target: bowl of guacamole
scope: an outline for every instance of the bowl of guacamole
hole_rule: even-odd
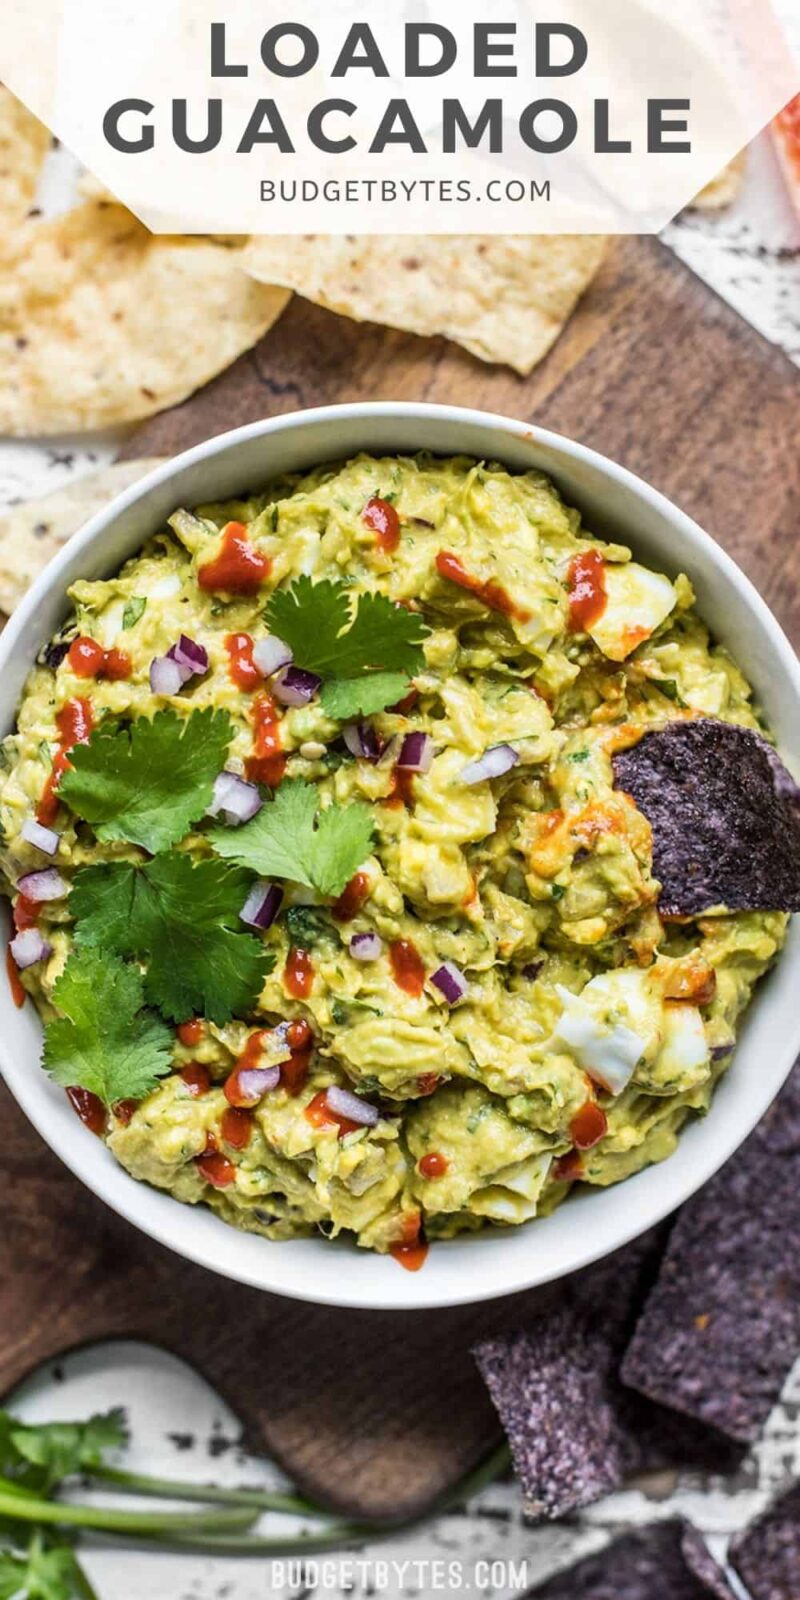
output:
[[[86,528],[39,581],[0,643],[5,683],[0,778],[0,873],[10,908],[3,1067],[6,1080],[46,1139],[99,1194],[155,1236],[217,1270],[276,1291],[352,1305],[434,1305],[508,1292],[572,1270],[642,1230],[698,1186],[748,1133],[786,1075],[800,1040],[790,992],[796,940],[781,894],[702,890],[685,912],[655,821],[616,763],[626,754],[695,723],[780,749],[790,765],[798,667],[775,622],[723,552],[655,492],[580,446],[503,421],[442,408],[373,406],[279,418],[210,442],[156,472]]]

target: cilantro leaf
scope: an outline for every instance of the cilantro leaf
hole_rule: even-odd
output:
[[[139,1099],[149,1093],[171,1066],[172,1034],[156,1016],[143,1012],[144,986],[141,974],[133,967],[125,966],[106,951],[87,949],[73,953],[53,990],[53,1004],[63,1015],[46,1025],[43,1064],[55,1081],[65,1086],[80,1086],[97,1095],[107,1106],[128,1098]]]
[[[85,1600],[87,1591],[85,1575],[73,1551],[65,1545],[46,1546],[40,1541],[30,1549],[28,1557],[27,1590],[27,1600]]]
[[[373,820],[368,806],[352,802],[344,806],[333,804],[319,811],[316,786],[300,780],[292,780],[282,784],[274,796],[249,823],[235,829],[213,828],[207,837],[221,856],[235,861],[264,877],[276,876],[301,883],[327,896],[337,896],[369,853],[373,831]]]
[[[18,1596],[27,1599],[31,1593],[26,1579],[29,1571],[29,1564],[26,1557],[14,1555],[6,1550],[0,1554],[0,1600],[18,1600]]]
[[[147,606],[147,599],[142,596],[133,595],[124,607],[122,622],[122,629],[127,630],[134,626],[144,613]]]
[[[274,592],[266,606],[264,615],[270,629],[292,649],[297,664],[322,676],[335,674],[338,669],[337,640],[350,621],[350,605],[348,591],[344,583],[328,580],[315,583],[307,575],[301,575],[289,589]]]
[[[144,994],[169,1020],[179,1023],[199,1014],[220,1025],[252,1011],[273,958],[259,937],[243,930],[239,915],[252,880],[247,873],[216,860],[203,860],[194,865],[187,854],[158,855],[141,868],[120,862],[80,869],[75,877],[69,906],[77,922],[76,935],[79,945],[99,945],[116,955],[140,958],[145,961]]]
[[[47,1494],[66,1478],[100,1466],[107,1452],[124,1446],[128,1438],[124,1411],[119,1407],[106,1413],[93,1415],[85,1422],[62,1422],[34,1425],[24,1425],[6,1413],[2,1414],[3,1433],[15,1455],[16,1461],[4,1461],[4,1473],[16,1476],[15,1465],[21,1465],[26,1482],[30,1485],[27,1468],[35,1468],[38,1491]]]
[[[334,720],[345,721],[358,716],[367,716],[384,709],[402,699],[409,687],[409,678],[403,673],[375,671],[358,678],[334,678],[323,685],[320,697],[322,708]]]
[[[26,1555],[16,1555],[8,1551],[0,1552],[0,1600],[76,1600],[87,1595],[86,1582],[76,1558],[71,1550],[63,1545],[52,1547],[45,1546],[40,1536],[35,1535]]]
[[[214,781],[223,766],[233,729],[226,711],[205,708],[183,718],[170,708],[160,711],[152,719],[140,717],[128,727],[102,723],[85,744],[74,745],[58,794],[79,817],[92,824],[99,840],[127,840],[154,854],[180,841],[205,812],[211,801]]]
[[[273,593],[264,614],[271,630],[291,647],[297,665],[326,679],[320,698],[325,711],[339,721],[358,714],[367,715],[399,700],[407,690],[409,677],[423,665],[422,643],[429,630],[421,617],[376,592],[360,595],[352,615],[346,585],[328,578],[315,583],[304,574],[287,590]]]

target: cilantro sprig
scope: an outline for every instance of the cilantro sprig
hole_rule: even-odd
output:
[[[186,853],[159,855],[140,868],[121,862],[85,867],[76,873],[69,906],[76,920],[76,938],[83,959],[100,947],[111,956],[140,958],[146,964],[143,986],[146,1000],[176,1024],[200,1014],[219,1025],[252,1011],[274,958],[259,937],[243,930],[239,915],[252,881],[248,873],[217,860],[201,860],[195,865]]]
[[[265,804],[253,820],[236,829],[212,828],[207,836],[218,854],[264,877],[281,877],[307,886],[326,896],[338,896],[370,851],[373,833],[373,819],[369,806],[356,802],[319,809],[319,798],[316,786],[299,779],[283,782],[272,801]]]
[[[69,766],[61,780],[59,795],[79,817],[90,823],[101,841],[125,840],[155,854],[180,841],[210,806],[214,781],[223,766],[233,731],[228,713],[206,707],[183,718],[170,708],[159,712],[151,719],[141,717],[128,726],[105,722],[95,729],[86,743],[72,747]]]
[[[136,968],[121,963],[108,948],[74,951],[53,990],[52,1001],[60,1016],[46,1025],[43,1064],[50,1076],[65,1087],[80,1086],[98,1096],[107,1106],[128,1098],[139,1099],[149,1093],[171,1066],[172,1036],[162,1020],[143,1009],[145,998],[143,977]]]
[[[323,709],[336,721],[373,713],[398,701],[408,691],[410,677],[423,665],[422,643],[429,631],[421,616],[393,603],[382,593],[361,594],[352,612],[347,585],[327,578],[315,583],[303,574],[289,589],[275,592],[266,607],[265,618],[272,632],[290,645],[296,664],[324,679],[320,697]]]
[[[63,1544],[49,1549],[40,1535],[35,1534],[24,1554],[16,1554],[8,1550],[0,1552],[0,1600],[85,1600],[94,1594],[72,1550]]]
[[[99,1468],[109,1450],[121,1449],[129,1440],[124,1410],[115,1408],[106,1413],[92,1415],[85,1421],[27,1425],[6,1412],[0,1412],[0,1474],[40,1493],[49,1493],[67,1477]]]
[[[146,1538],[149,1544],[236,1555],[295,1554],[302,1556],[376,1538],[374,1527],[332,1520],[330,1514],[298,1493],[212,1485],[153,1476],[108,1463],[107,1454],[127,1440],[123,1413],[117,1410],[79,1422],[27,1425],[0,1411],[0,1536],[6,1548],[0,1549],[0,1600],[99,1600],[72,1544],[83,1531]],[[55,1497],[61,1488],[79,1473],[95,1484],[138,1497],[199,1503],[199,1510],[128,1509]],[[510,1457],[505,1442],[457,1484],[439,1510],[463,1501],[508,1470]],[[264,1511],[320,1519],[318,1528],[291,1537],[280,1531],[274,1537],[249,1530]]]

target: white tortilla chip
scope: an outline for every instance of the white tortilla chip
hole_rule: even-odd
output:
[[[49,131],[4,86],[0,85],[0,232],[4,234],[26,216],[33,202],[41,169],[51,141]]]
[[[285,285],[324,307],[358,320],[369,320],[425,335],[446,335],[487,362],[505,363],[526,375],[550,348],[602,262],[607,240],[594,236],[338,236],[254,237],[244,253],[244,268],[261,282]]]
[[[121,206],[92,200],[53,220],[27,222],[0,246],[0,433],[26,436],[101,427],[141,419],[185,399],[254,344],[279,316],[290,296],[285,291],[257,284],[241,269],[242,244],[190,236],[154,236]]]
[[[747,161],[747,151],[743,150],[710,182],[704,187],[692,202],[691,209],[711,211],[724,209],[732,204],[737,199],[743,184]]]
[[[161,457],[114,463],[90,473],[45,496],[19,504],[0,517],[0,610],[10,613],[20,601],[29,586],[67,540],[117,495],[159,464]]]

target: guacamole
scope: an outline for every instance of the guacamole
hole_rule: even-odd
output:
[[[693,919],[660,917],[650,823],[613,779],[612,756],[674,720],[706,716],[758,728],[749,686],[734,660],[709,638],[685,575],[672,580],[637,563],[626,548],[595,538],[545,477],[463,459],[361,457],[273,483],[254,498],[182,511],[111,579],[73,584],[71,618],[31,672],[0,772],[1,865],[16,914],[11,972],[49,1025],[45,1064],[132,1176],[267,1238],[340,1234],[417,1267],[429,1242],[493,1225],[516,1225],[553,1211],[576,1184],[608,1186],[671,1154],[687,1117],[704,1114],[735,1043],[737,1020],[784,939],[785,915],[711,907]],[[92,956],[124,959],[125,989],[146,976],[133,1033],[160,1056],[145,1093],[124,1093],[124,1077],[82,1074],[79,1029],[98,986],[87,982],[81,1006],[62,981]],[[227,732],[210,801],[175,824],[190,782],[175,728],[198,740],[212,713]],[[244,917],[217,929],[205,900],[163,889],[191,867],[240,901]],[[204,1012],[188,1002],[206,939],[217,987]],[[259,976],[250,999],[226,1016],[243,957]],[[110,911],[99,886],[130,896],[125,917]]]

